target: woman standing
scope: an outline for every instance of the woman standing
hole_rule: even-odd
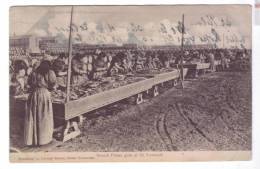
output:
[[[66,85],[67,79],[66,74],[67,76],[67,72],[65,67],[66,67],[65,63],[62,58],[57,58],[59,59],[54,60],[52,64],[52,70],[55,72],[57,84],[57,89],[59,89],[65,91],[66,89]]]
[[[85,83],[86,82],[88,77],[87,78],[87,73],[88,73],[86,69],[85,68],[84,64],[85,64],[83,61],[85,56],[81,54],[77,54],[77,55],[73,57],[72,62],[72,85],[75,86],[79,86]]]
[[[40,65],[30,76],[28,80],[28,84],[30,85],[30,94],[27,101],[25,119],[24,133],[25,145],[33,145],[35,146],[47,144],[52,141],[53,127],[54,127],[53,120],[53,113],[50,90],[54,88],[56,84],[56,77],[54,71],[51,70],[51,65],[50,61],[43,60]]]
[[[211,51],[208,56],[209,57],[210,69],[213,73],[215,70],[215,57],[213,53]]]
[[[126,68],[127,70],[126,55],[122,52],[118,53],[114,58],[113,56],[110,66],[107,71],[107,75],[109,76],[117,74],[123,74],[127,73],[126,70],[127,72]]]
[[[14,72],[11,78],[10,89],[11,95],[16,95],[23,94],[25,92],[27,84],[27,79],[26,72],[28,67],[25,61],[23,60],[18,60],[14,62]]]
[[[106,73],[107,67],[107,63],[105,59],[107,58],[106,54],[104,52],[100,52],[97,56],[95,60],[94,58],[93,65],[93,71],[91,71],[90,75],[90,79],[95,80],[101,79]]]

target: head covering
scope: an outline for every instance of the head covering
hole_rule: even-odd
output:
[[[25,69],[26,71],[28,67],[28,66],[24,60],[16,60],[14,63],[14,70],[16,73],[20,71],[19,70]]]
[[[52,65],[52,68],[56,74],[57,73],[63,71],[64,71],[65,67],[65,62],[64,61],[60,59],[56,59],[56,61],[55,59]]]
[[[42,61],[38,67],[36,71],[38,72],[36,73],[39,73],[43,75],[44,75],[51,70],[51,62],[48,60],[42,60]]]

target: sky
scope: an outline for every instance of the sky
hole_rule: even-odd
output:
[[[233,46],[242,44],[247,47],[251,48],[251,6],[247,5],[181,5],[175,6],[164,5],[162,6],[74,6],[73,11],[73,33],[74,43],[83,43],[96,44],[111,43],[116,44],[131,43],[135,43],[147,45],[180,45],[180,41],[181,35],[180,28],[182,16],[184,14],[185,36],[185,43],[190,44],[200,44],[215,43],[219,46]],[[14,7],[10,8],[10,36],[16,35],[33,34],[39,36],[59,36],[65,38],[69,37],[68,36],[71,10],[71,6],[36,6],[28,7]]]

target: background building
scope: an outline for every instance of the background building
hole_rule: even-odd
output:
[[[10,37],[9,41],[9,45],[10,49],[16,50],[19,51],[19,50],[24,52],[27,53],[38,53],[40,52],[39,45],[39,40],[36,36],[30,35],[25,35],[23,36],[14,36]]]

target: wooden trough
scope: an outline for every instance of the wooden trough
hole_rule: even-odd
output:
[[[197,62],[199,63],[185,63],[183,66],[183,67],[188,69],[187,76],[190,77],[194,78],[198,77],[198,76],[201,72],[203,75],[206,71],[206,70],[210,68],[210,63],[203,63]]]
[[[139,104],[143,102],[143,93],[152,93],[152,96],[157,96],[159,93],[158,86],[168,81],[172,81],[175,86],[179,78],[180,74],[179,70],[175,69],[173,71],[157,74],[144,74],[139,76],[145,77],[145,79],[140,81],[129,84],[115,88],[95,94],[74,100],[70,100],[69,102],[64,102],[53,100],[53,105],[54,119],[55,127],[63,126],[62,140],[66,141],[70,139],[79,135],[80,133],[78,126],[78,122],[81,122],[84,114],[111,104],[133,96],[136,98],[136,103]],[[22,96],[16,96],[14,99],[14,104],[13,106],[16,113],[22,114],[25,112],[25,108],[26,102],[28,95],[24,95]],[[187,69],[184,69],[184,76],[187,72]]]

